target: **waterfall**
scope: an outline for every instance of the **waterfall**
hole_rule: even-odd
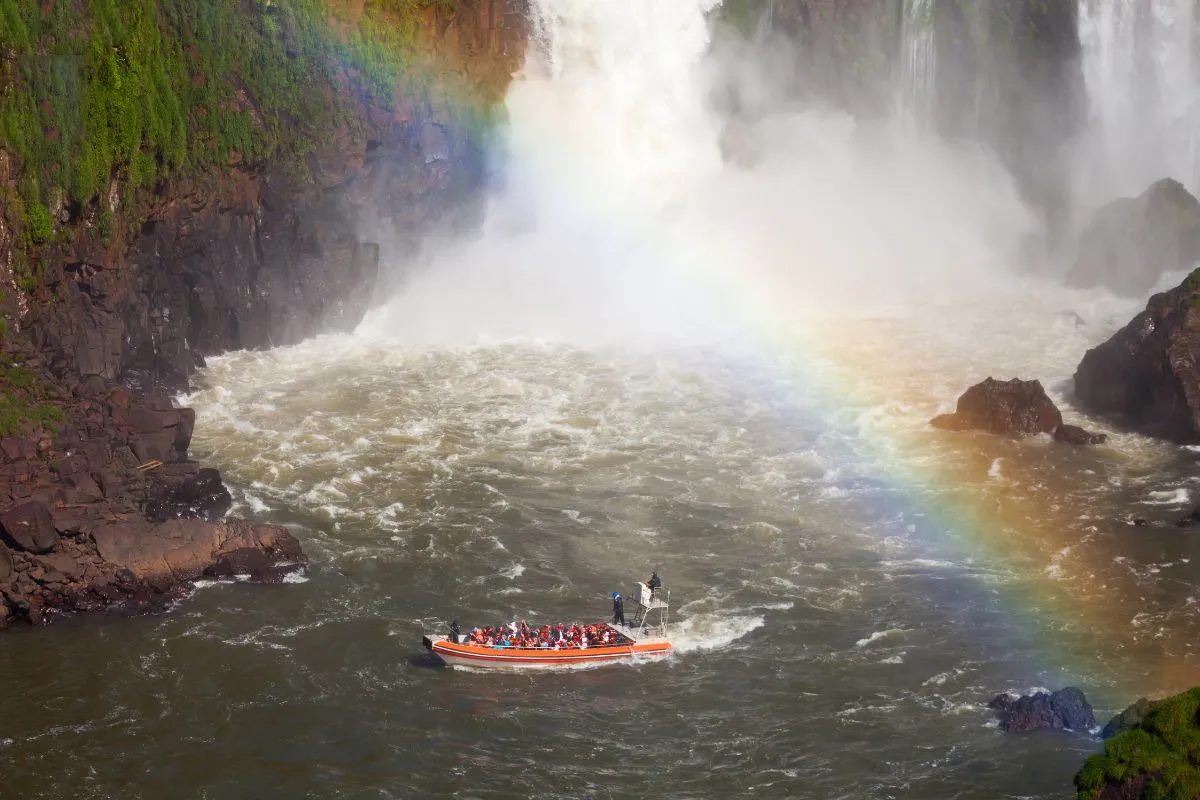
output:
[[[767,0],[764,9],[757,20],[755,29],[754,40],[757,44],[761,44],[766,41],[772,30],[774,25],[777,0]]]
[[[1115,197],[1140,194],[1151,182],[1170,175],[1196,193],[1200,188],[1200,85],[1196,43],[1196,0],[1080,0],[1079,21],[1084,73],[1091,111],[1076,186],[1078,204],[1086,211]]]
[[[904,0],[901,31],[902,43],[901,50],[902,64],[900,101],[902,112],[916,125],[924,127],[932,124],[936,108],[935,83],[936,55],[933,18],[935,0]]]

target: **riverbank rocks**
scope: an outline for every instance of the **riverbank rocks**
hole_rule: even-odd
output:
[[[0,344],[0,387],[31,421],[0,441],[0,628],[19,622],[40,624],[71,613],[107,610],[160,611],[190,590],[194,580],[205,577],[276,583],[306,561],[299,544],[284,528],[223,519],[232,501],[218,471],[201,467],[186,457],[195,416],[191,409],[170,408],[166,398],[99,378],[59,377],[45,368],[34,345],[12,337]]]
[[[196,474],[187,476],[176,487],[163,486],[147,506],[146,514],[148,519],[158,522],[174,519],[196,518],[212,521],[221,520],[232,506],[232,497],[222,481],[219,471],[211,468],[202,468]]]
[[[1080,405],[1088,411],[1135,431],[1182,444],[1200,443],[1200,271],[1196,269],[1176,288],[1151,296],[1145,309],[1109,339],[1086,353],[1074,374],[1075,395]]]
[[[157,586],[198,579],[211,567],[228,558],[248,559],[247,553],[255,553],[258,572],[281,562],[298,563],[304,560],[297,541],[283,527],[233,520],[223,523],[212,523],[197,518],[154,523],[148,521],[102,525],[92,532],[99,554],[106,562],[130,573],[137,580]]]
[[[1200,688],[1194,688],[1180,694],[1149,704],[1143,719],[1105,742],[1104,752],[1090,757],[1075,778],[1078,800],[1137,800],[1142,798],[1194,798],[1200,795],[1200,736]]]
[[[1082,691],[1074,687],[1068,687],[1051,693],[1042,692],[1018,697],[1008,694],[998,695],[988,703],[988,707],[998,713],[1000,730],[1013,733],[1047,729],[1086,732],[1095,727],[1096,723],[1093,711]]]
[[[41,502],[29,501],[16,506],[0,514],[0,528],[8,544],[26,552],[35,553],[45,553],[53,549],[59,540],[48,509]]]
[[[1129,297],[1141,297],[1151,290],[1165,273],[1190,268],[1200,257],[1200,202],[1177,181],[1166,178],[1155,183],[1137,198],[1122,198],[1105,205],[1096,212],[1081,236],[1075,262],[1067,277],[1069,285],[1083,288],[1101,286]]]
[[[979,430],[1011,438],[1020,438],[1054,431],[1062,422],[1062,414],[1045,392],[1040,382],[1035,380],[1027,381],[1016,379],[1001,381],[990,377],[971,387],[959,398],[955,413],[937,416],[930,422],[936,428],[954,431]]]

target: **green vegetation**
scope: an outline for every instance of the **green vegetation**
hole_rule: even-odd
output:
[[[1158,702],[1140,725],[1109,740],[1106,744],[1104,753],[1091,756],[1075,779],[1079,800],[1095,800],[1108,782],[1122,784],[1143,775],[1152,777],[1142,796],[1148,800],[1193,800],[1200,795],[1200,687]]]
[[[19,196],[12,199],[9,213],[30,244],[41,244],[53,238],[52,211],[66,201],[88,204],[101,199],[100,236],[111,239],[113,222],[106,195],[111,178],[120,177],[124,202],[133,200],[138,189],[175,175],[193,175],[236,161],[273,163],[303,172],[306,157],[352,120],[343,81],[353,75],[376,103],[389,108],[397,81],[409,80],[421,89],[413,66],[420,8],[449,0],[366,0],[362,15],[352,22],[342,17],[335,0],[56,0],[0,0],[0,145],[19,157],[22,178]]]
[[[46,392],[34,371],[21,366],[0,366],[0,436],[10,436],[21,432],[27,428],[57,431],[59,424],[65,419],[62,410],[58,407],[45,402]]]
[[[766,0],[725,0],[717,10],[720,19],[725,23],[742,34],[747,36],[753,33],[768,10],[769,6]]]

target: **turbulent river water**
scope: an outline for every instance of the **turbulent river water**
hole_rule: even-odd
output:
[[[200,414],[194,452],[236,487],[238,514],[291,525],[313,560],[303,579],[282,587],[202,586],[169,616],[73,621],[5,639],[0,666],[0,797],[1069,798],[1072,774],[1098,745],[1087,733],[1005,737],[983,707],[999,691],[1082,686],[1103,718],[1136,698],[1197,683],[1197,535],[1169,525],[1197,501],[1194,453],[1109,429],[1071,410],[1069,378],[1082,353],[1125,322],[1138,305],[1021,276],[1023,215],[1008,186],[974,153],[950,152],[901,132],[864,133],[840,118],[788,111],[719,130],[702,103],[711,69],[704,2],[536,2],[540,55],[510,93],[509,173],[479,240],[445,248],[369,315],[355,335],[321,337],[290,348],[214,358],[187,398]],[[457,617],[465,624],[603,618],[612,590],[625,591],[656,567],[671,590],[677,652],[664,663],[537,674],[494,674],[438,668],[420,652],[420,635]],[[1071,419],[1112,433],[1108,446],[1084,449],[933,431],[926,424],[968,385],[988,376],[1040,378]],[[770,108],[770,89],[742,63],[748,103]]]

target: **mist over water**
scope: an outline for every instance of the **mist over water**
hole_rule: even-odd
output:
[[[534,0],[536,48],[510,91],[503,174],[479,236],[440,247],[350,334],[212,359],[187,402],[199,410],[195,456],[222,469],[243,514],[293,526],[314,560],[306,581],[274,591],[210,585],[170,616],[41,634],[0,669],[63,675],[70,699],[15,698],[0,729],[0,770],[23,797],[87,796],[129,778],[112,751],[143,766],[135,781],[145,796],[516,797],[1069,797],[1071,777],[1096,744],[1084,736],[1003,738],[982,707],[998,691],[1081,685],[1104,717],[1136,698],[1194,684],[1199,633],[1193,539],[1168,524],[1200,498],[1192,453],[1110,429],[1071,410],[1069,378],[1083,353],[1129,319],[1139,304],[1030,277],[1023,260],[1037,223],[996,158],[980,146],[939,141],[906,114],[874,123],[793,101],[779,71],[789,54],[715,33],[706,0]],[[515,677],[433,668],[419,656],[420,634],[447,624],[601,619],[608,596],[657,567],[671,590],[679,651],[663,664]],[[1085,449],[932,431],[926,422],[985,376],[1039,378],[1070,419],[1112,434],[1109,446]],[[97,676],[68,669],[85,654],[103,666]]]
[[[1156,180],[1172,176],[1196,194],[1200,189],[1200,64],[1197,60],[1196,0],[1080,0],[1080,37],[1083,48],[1083,67],[1092,114],[1080,146],[1081,160],[1078,202],[1089,210],[1114,197],[1138,195]]]

